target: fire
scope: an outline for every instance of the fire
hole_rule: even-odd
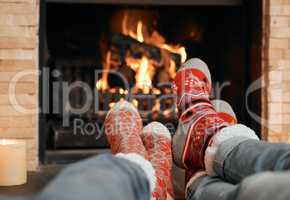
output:
[[[142,33],[144,32],[143,28],[144,26],[142,21],[138,20],[136,28],[136,30],[132,30],[131,26],[128,29],[128,14],[126,13],[122,21],[122,33],[131,37],[135,39],[140,42],[144,42],[158,47],[162,49],[164,49],[172,53],[174,53],[179,54],[181,58],[181,62],[185,62],[187,58],[186,50],[185,47],[178,45],[174,45],[166,44],[166,41],[164,37],[160,35],[157,31],[153,31],[153,32],[150,37],[144,38],[144,35],[149,35],[149,33],[147,34]]]
[[[138,21],[137,28],[137,40],[140,42],[144,42],[143,32],[142,27],[143,29],[143,25],[142,21]]]
[[[132,30],[128,30],[126,27],[123,32],[123,33],[130,36],[131,37],[142,43],[144,42],[143,31],[143,25],[142,21],[138,21],[137,25],[137,29],[136,32]],[[126,22],[125,24],[127,24]]]
[[[134,89],[138,89],[142,90],[142,92],[146,94],[150,93],[150,91],[152,87],[152,80],[155,72],[155,68],[154,66],[146,56],[144,56],[140,59],[135,59],[131,57],[127,57],[126,60],[126,64],[131,67],[130,68],[136,72],[135,78],[136,82],[136,88]]]
[[[171,78],[174,79],[174,78],[176,74],[176,65],[174,61],[173,62],[171,58],[170,60],[169,66],[168,71],[168,72]]]
[[[128,16],[127,12],[124,16],[124,17],[122,21],[122,32],[123,34],[128,35],[133,38],[140,42],[144,42],[143,31],[143,24],[141,20],[138,21],[137,25],[137,29],[136,31],[129,28],[128,27]]]
[[[119,94],[123,94],[127,95],[128,94],[128,90],[125,90],[122,88],[119,89]]]
[[[141,20],[138,20],[137,24],[134,27],[128,26],[128,15],[129,14],[125,13],[122,23],[122,33],[131,37],[135,39],[140,42],[144,42],[151,45],[159,47],[161,50],[165,50],[167,51],[162,51],[163,63],[170,77],[170,78],[174,78],[176,73],[176,65],[168,53],[169,52],[179,54],[181,58],[181,62],[185,62],[187,56],[185,47],[178,45],[172,45],[166,44],[164,37],[160,35],[157,31],[153,31],[151,35],[145,31],[148,29],[144,29],[144,25],[145,26]],[[143,55],[141,59],[137,59],[129,57],[125,59],[128,66],[136,72],[136,85],[137,89],[141,89],[145,93],[149,93],[152,86],[152,81],[155,71],[154,66],[150,63],[150,59]]]
[[[138,108],[138,101],[135,99],[134,100],[133,98],[132,103],[136,108]]]
[[[111,53],[109,50],[106,55],[106,58],[104,63],[103,64],[104,67],[102,68],[105,70],[103,70],[101,79],[96,83],[96,88],[99,90],[103,91],[108,89],[109,88],[108,81],[108,76],[110,68],[111,60]]]
[[[96,88],[101,91],[103,91],[107,89],[108,87],[107,81],[102,78],[102,79],[99,80],[96,84]]]
[[[122,34],[129,36],[134,39],[140,42],[157,47],[161,50],[161,61],[157,61],[149,58],[145,53],[140,58],[136,58],[132,56],[126,56],[125,61],[126,65],[130,67],[135,73],[135,77],[136,83],[134,90],[135,92],[140,90],[144,93],[147,94],[154,91],[155,88],[152,87],[152,82],[157,67],[155,66],[160,66],[164,67],[164,71],[168,73],[168,78],[173,79],[176,74],[176,62],[171,55],[172,53],[180,55],[181,62],[185,62],[187,56],[185,47],[179,45],[175,45],[167,44],[165,38],[160,34],[156,30],[149,34],[148,29],[141,19],[134,21],[134,18],[129,18],[127,11],[123,17],[121,26],[122,30]],[[97,89],[103,91],[109,89],[108,79],[108,75],[111,65],[113,66],[112,56],[110,51],[108,51],[105,60],[104,58],[103,68],[104,70],[101,78],[96,84]],[[120,95],[125,93],[123,89],[119,91]]]
[[[142,59],[141,59],[138,71],[136,75],[136,86],[137,88],[142,90],[145,94],[147,94],[149,93],[152,86],[151,75],[150,77],[150,72],[149,68],[150,68],[148,59],[146,57],[142,57]]]
[[[187,57],[186,51],[185,47],[181,46],[174,46],[166,44],[163,44],[162,46],[161,44],[161,48],[165,49],[173,53],[179,54],[181,57],[181,62],[184,63],[186,61]]]

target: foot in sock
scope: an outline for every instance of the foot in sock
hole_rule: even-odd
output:
[[[212,83],[210,73],[208,68],[206,64],[202,60],[195,58],[193,58],[184,63],[178,71],[174,80],[173,85],[173,90],[176,95],[177,99],[176,103],[179,110],[179,114],[180,114],[194,103],[197,101],[204,101],[209,102],[209,97],[211,93]]]
[[[167,200],[167,194],[173,197],[173,192],[171,175],[172,163],[171,140],[171,136],[168,130],[165,126],[157,122],[153,122],[145,126],[143,130],[142,129],[141,137],[148,154],[149,159],[153,166],[156,172],[156,176],[157,180],[155,190],[152,195],[155,199],[162,200]]]
[[[224,119],[227,122],[232,125],[237,124],[237,119],[236,115],[233,110],[230,104],[227,102],[223,100],[215,99],[217,100],[212,100],[211,103],[220,117]]]
[[[156,179],[156,174],[155,170],[152,165],[148,160],[148,155],[146,150],[141,139],[140,134],[143,127],[142,124],[142,120],[136,109],[133,105],[126,101],[119,101],[109,112],[106,118],[104,123],[105,127],[105,133],[110,144],[112,153],[118,157],[124,159],[137,165],[144,171],[148,179],[150,186],[151,192],[155,191]]]
[[[237,119],[235,114],[231,106],[226,101],[222,100],[212,100],[211,102],[218,115],[222,118],[227,122],[232,125],[237,124]],[[188,170],[186,172],[185,178],[186,184],[189,183],[193,176],[196,176],[196,173],[200,171]],[[205,156],[205,164],[207,167],[207,164],[211,163],[211,160],[207,160],[213,157]],[[207,149],[208,151],[208,148]]]
[[[134,153],[138,154],[147,159],[148,155],[146,150],[140,137],[140,134],[143,127],[142,124],[142,120],[138,112],[134,106],[130,103],[126,101],[119,101],[109,112],[106,118],[104,123],[105,129],[105,133],[109,142],[113,154],[121,153],[125,154]]]
[[[198,59],[191,59],[185,63],[177,73],[174,83],[174,90],[177,97],[177,105],[180,112],[179,115],[180,115],[178,128],[173,138],[173,156],[174,160],[177,165],[186,169],[193,169],[195,170],[204,169],[204,153],[211,139],[219,130],[230,125],[218,114],[209,100],[209,95],[211,92],[211,79],[209,70],[205,63]]]

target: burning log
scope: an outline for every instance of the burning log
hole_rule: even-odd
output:
[[[137,40],[128,36],[118,33],[112,33],[110,37],[110,42],[109,46],[112,53],[112,59],[115,61],[119,61],[116,63],[124,63],[127,56],[128,57],[132,57],[137,59],[141,59],[143,55],[144,56],[155,61],[157,62],[155,63],[161,63],[164,53],[168,54],[169,58],[175,62],[176,66],[179,66],[181,62],[181,57],[179,54],[173,53],[164,49],[161,49],[155,46],[148,44],[140,42]]]

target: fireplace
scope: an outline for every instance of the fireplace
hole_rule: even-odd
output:
[[[220,98],[228,101],[233,107],[240,122],[248,124],[259,133],[261,128],[253,121],[245,110],[246,106],[245,93],[251,82],[261,74],[260,59],[256,53],[260,52],[261,22],[261,2],[240,1],[236,0],[210,1],[158,1],[141,1],[125,0],[116,2],[109,0],[88,0],[84,1],[72,0],[68,1],[50,0],[42,3],[41,11],[40,48],[40,69],[42,73],[40,80],[40,106],[42,111],[40,115],[40,160],[45,163],[58,162],[67,163],[109,148],[103,131],[103,122],[107,112],[118,100],[123,99],[129,100],[138,108],[145,124],[154,121],[159,121],[165,124],[173,134],[178,121],[176,109],[173,103],[173,97],[170,83],[179,67],[187,58],[196,57],[203,59],[209,66],[213,76],[214,90],[211,98]],[[260,91],[248,98],[251,108],[260,115]]]

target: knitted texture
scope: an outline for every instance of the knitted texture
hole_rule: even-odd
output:
[[[162,200],[167,200],[167,194],[168,192],[171,196],[175,196],[173,194],[172,179],[171,175],[172,163],[171,140],[171,136],[167,128],[160,123],[156,122],[152,122],[144,128],[141,134],[142,140],[148,153],[149,159],[153,166],[156,172],[157,181],[155,189],[152,195],[155,199]]]
[[[148,156],[145,148],[140,137],[140,135],[142,128],[142,120],[140,116],[134,106],[128,102],[124,101],[120,101],[114,106],[108,114],[106,118],[104,123],[105,127],[105,132],[113,154],[122,153],[126,154],[133,153],[139,154],[145,158],[148,158]]]

